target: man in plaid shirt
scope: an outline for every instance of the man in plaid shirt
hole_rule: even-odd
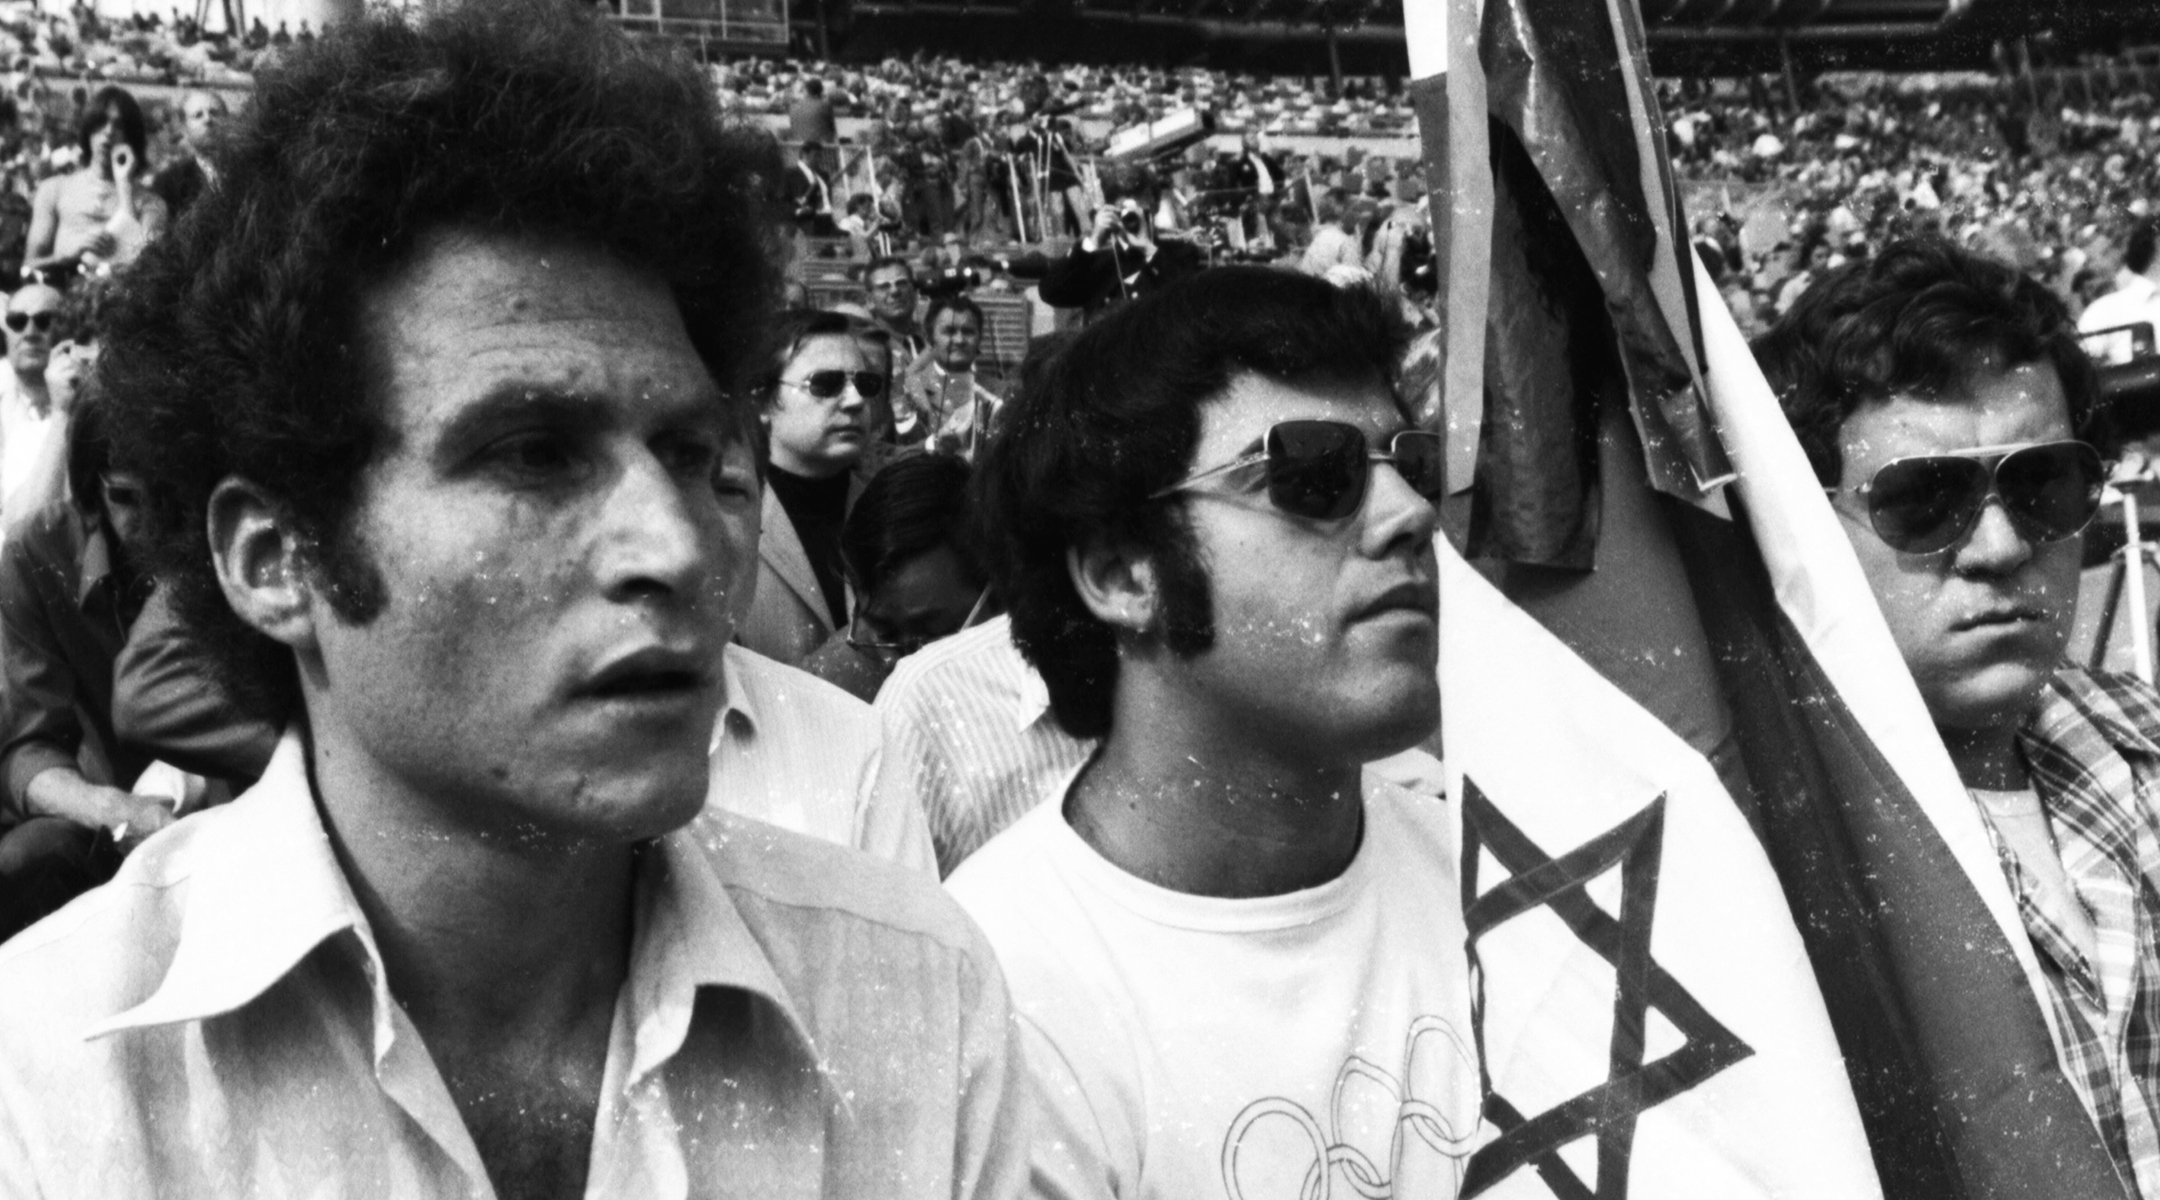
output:
[[[2160,786],[2160,694],[2136,679],[2090,673],[2063,660],[2076,612],[2083,531],[2097,510],[2103,478],[2094,377],[2061,301],[2008,266],[1935,241],[1892,244],[1876,260],[1846,267],[1815,284],[1754,348],[1840,517],[1906,663],[1993,840],[2044,976],[2058,1034],[2058,1058],[2130,1187],[2148,1200],[2160,1200],[2160,835],[2152,790]]]

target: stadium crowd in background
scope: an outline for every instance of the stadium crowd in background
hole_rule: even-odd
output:
[[[0,393],[0,942],[124,870],[180,872],[238,824],[275,804],[310,848],[367,805],[325,801],[301,727],[345,717],[349,745],[409,737],[453,767],[422,784],[511,792],[467,746],[575,776],[592,764],[652,784],[588,734],[514,728],[466,678],[526,685],[523,638],[653,626],[682,636],[592,671],[614,722],[646,691],[697,690],[693,736],[663,739],[670,810],[605,830],[614,873],[580,877],[620,920],[589,922],[597,978],[677,983],[742,962],[652,961],[624,932],[734,910],[694,887],[706,856],[772,860],[750,886],[757,936],[722,921],[728,954],[758,943],[751,986],[779,999],[757,1118],[808,1129],[816,1075],[787,1031],[812,1026],[864,1062],[882,1050],[845,1024],[883,993],[943,1014],[947,1039],[886,1060],[863,1109],[910,1131],[920,1178],[1009,1175],[1019,1054],[990,947],[1003,954],[1017,1004],[1083,1029],[1124,1010],[1065,978],[1069,942],[1129,913],[1094,894],[1087,837],[1174,913],[1347,883],[1374,924],[1361,942],[1293,912],[1290,960],[1339,962],[1350,1003],[1410,910],[1459,923],[1424,802],[1437,796],[1434,549],[1446,446],[1416,422],[1442,334],[1428,180],[1400,86],[1223,72],[976,62],[660,61],[574,39],[588,13],[517,42],[504,0],[476,0],[462,57],[374,28],[365,46],[257,24],[237,38],[171,20],[0,7],[0,257],[7,356]],[[1816,82],[1799,107],[1758,84],[1661,85],[1695,250],[1746,334],[1793,330],[1874,268],[1933,262],[2010,332],[1963,347],[1979,360],[2045,345],[2074,395],[2046,444],[2075,445],[2095,386],[2070,333],[2078,313],[2159,310],[2160,106],[2141,96],[2065,109],[1986,83]],[[415,967],[428,897],[467,862],[561,849],[461,826],[417,783],[377,833],[442,855],[426,879],[400,878],[397,854],[304,857],[310,870],[408,883],[410,957],[386,967],[371,933],[307,978],[310,1022]],[[2005,559],[2043,532],[2061,583],[2092,505],[2035,514],[1997,455],[1929,534],[2000,536]],[[1055,1116],[1080,1148],[1050,1173],[1093,1182],[1137,1174],[1148,1155],[1091,1122],[1144,1089],[1083,1058]],[[720,1061],[714,1010],[679,999],[628,1034],[582,1011],[581,1103],[664,1026],[693,1067]],[[1159,972],[1182,1004],[1216,962],[1251,970],[1226,923],[1203,939],[1113,937],[1096,975]],[[1270,1087],[1282,1058],[1339,1060],[1336,1031],[1292,1020],[1254,984],[1236,1065]],[[1230,836],[1205,854],[1167,853],[1132,796],[1258,840],[1244,794],[1275,797],[1273,857]],[[504,1123],[463,1153],[494,1173],[517,1163],[516,1119],[478,1051],[442,1082]],[[1109,157],[1105,133],[1187,110],[1207,114],[1213,134],[1153,156]],[[1251,772],[1188,777],[1202,757],[1303,763],[1313,806]],[[350,1063],[269,1029],[319,1097],[356,1086]],[[420,179],[390,201],[331,166],[380,147]],[[560,101],[577,90],[488,63],[509,42],[576,81],[611,80],[591,109]],[[1394,981],[1401,1023],[1457,983],[1438,958]],[[1307,633],[1312,614],[1408,630],[1377,652]],[[1061,942],[1038,942],[1027,897],[1070,868]],[[2097,454],[2023,452],[2017,466],[2100,487]],[[1349,877],[1370,814],[1401,861]],[[548,1127],[561,1165],[597,1136],[590,1111]],[[1217,1169],[1215,1141],[1170,1149],[1181,1185]],[[106,955],[48,922],[29,956]],[[1085,831],[1039,801],[1070,784],[1097,826]],[[883,1178],[867,1134],[829,1169]],[[564,167],[589,145],[613,146],[621,176]],[[386,569],[419,602],[381,627]],[[1017,825],[960,877],[960,907],[930,885]],[[840,980],[843,942],[892,970]],[[665,840],[670,883],[626,884]],[[2117,1156],[2160,1180],[2160,1136]],[[789,1008],[777,971],[802,972],[807,1017]],[[1175,1130],[1180,1113],[1133,1112],[1128,1130]],[[2067,638],[2075,588],[2055,587],[2050,617]],[[530,915],[498,895],[488,913],[529,935]],[[943,1054],[945,1096],[908,1074]],[[535,302],[572,331],[532,339]],[[382,1106],[380,1145],[417,1137]],[[888,860],[865,865],[767,825]],[[209,1051],[159,1042],[177,1072]],[[579,176],[557,208],[546,169]],[[78,1017],[48,988],[41,1020]],[[640,1134],[667,1124],[648,1090]],[[471,314],[514,294],[493,326]],[[2096,1066],[2089,1104],[2116,1086]]]

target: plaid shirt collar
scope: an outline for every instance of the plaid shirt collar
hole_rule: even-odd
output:
[[[2160,693],[2128,676],[2101,675],[2066,665],[2051,682],[2018,742],[2069,880],[2094,929],[2092,960],[2043,908],[2035,879],[1988,825],[2023,920],[2042,959],[2063,1041],[2058,1047],[2063,1072],[2081,1096],[2126,1178],[2135,1180],[2145,1200],[2160,1200],[2160,929],[2153,899],[2160,891],[2160,828],[2153,809],[2160,768]]]

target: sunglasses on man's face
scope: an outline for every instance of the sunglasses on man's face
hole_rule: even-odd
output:
[[[866,400],[874,400],[883,395],[886,385],[885,377],[879,373],[866,371],[852,373],[836,369],[816,371],[799,381],[782,381],[783,385],[801,388],[819,400],[831,400],[839,398],[851,382],[859,395]]]
[[[1299,420],[1279,423],[1269,429],[1261,450],[1197,473],[1148,497],[1157,500],[1223,474],[1265,463],[1264,482],[1270,502],[1286,514],[1316,520],[1339,520],[1355,514],[1363,503],[1374,462],[1390,462],[1408,485],[1427,500],[1442,496],[1444,442],[1438,434],[1410,429],[1396,433],[1384,451],[1370,450],[1364,429],[1341,421]]]
[[[1866,501],[1871,526],[1883,543],[1902,553],[1927,554],[1948,549],[1967,537],[1991,499],[1998,501],[2020,535],[2037,544],[2061,541],[2080,533],[2097,513],[2105,480],[2102,459],[2095,448],[2078,440],[1977,447],[1952,453],[1899,458],[1880,467],[1869,481],[1850,489]]]
[[[56,313],[52,311],[41,311],[37,312],[8,312],[4,318],[6,327],[11,332],[20,333],[33,324],[39,332],[49,332],[56,321]]]

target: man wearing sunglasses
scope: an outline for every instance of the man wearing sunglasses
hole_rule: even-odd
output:
[[[2064,661],[2077,603],[2083,531],[2096,513],[2103,479],[2093,374],[2061,301],[2007,266],[1936,241],[1892,245],[1875,261],[1846,268],[1816,285],[1755,349],[1831,499],[1903,657],[1991,836],[2050,988],[2061,1068],[2084,1102],[2124,1176],[2147,1199],[2160,1198],[2160,822],[2160,696],[2134,678],[2090,672]]]
[[[1005,430],[986,450],[976,497],[1017,645],[1043,677],[1058,724],[1101,745],[1047,788],[1045,800],[958,867],[949,885],[996,946],[1011,984],[1045,1107],[1033,1163],[1044,1194],[1170,1197],[1256,1195],[1329,1173],[1346,1144],[1375,1165],[1375,1183],[1452,1180],[1478,1121],[1459,886],[1445,801],[1392,786],[1361,765],[1415,747],[1438,723],[1434,496],[1441,494],[1440,439],[1414,429],[1391,384],[1404,333],[1376,293],[1267,269],[1226,266],[1112,312],[1030,371]],[[1372,1084],[1374,1137],[1336,1126],[1337,1088],[1354,1076]],[[1424,1131],[1392,1152],[1392,1131],[1407,1121]],[[1298,1127],[1330,1129],[1316,1144]]]
[[[894,372],[904,371],[929,346],[917,318],[919,295],[912,267],[907,260],[896,256],[882,256],[868,263],[863,276],[868,308],[878,324],[890,336],[894,357]]]
[[[8,298],[5,313],[8,370],[0,376],[0,519],[8,524],[55,498],[65,427],[64,415],[54,411],[46,378],[62,304],[62,293],[44,284],[28,284]]]

